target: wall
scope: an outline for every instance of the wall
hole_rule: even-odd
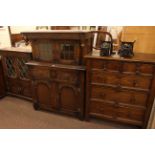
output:
[[[11,32],[12,34],[19,33],[23,31],[29,31],[36,30],[36,26],[10,26],[11,30]]]
[[[149,53],[154,53],[155,55],[155,26],[125,26],[124,28],[123,26],[122,36],[122,40],[125,41],[132,41],[136,40],[136,42],[134,47],[134,51],[136,52]]]
[[[108,26],[107,29],[107,31],[111,33],[113,38],[113,39],[117,39],[118,36],[121,31],[122,31],[123,27],[121,26]]]
[[[148,126],[149,129],[155,129],[155,101],[154,99],[154,103],[152,109],[152,110],[149,121]]]
[[[11,46],[10,37],[9,33],[8,28],[7,26],[4,26],[4,28],[0,29],[0,48],[9,47]]]

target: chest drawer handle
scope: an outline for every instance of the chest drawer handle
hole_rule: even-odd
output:
[[[131,96],[130,103],[134,104],[136,101],[135,96]]]
[[[123,76],[120,74],[118,74],[117,77],[119,79]]]
[[[105,93],[101,93],[100,96],[103,100],[105,97]]]
[[[136,71],[136,75],[140,75],[140,71]]]
[[[121,87],[122,88],[120,84],[119,83],[116,87],[116,91],[121,91]]]
[[[114,108],[118,108],[119,106],[119,104],[116,100],[113,105]]]
[[[133,82],[133,86],[136,87],[138,86],[138,83],[135,79]]]
[[[103,65],[103,71],[106,71],[106,62],[104,62]]]

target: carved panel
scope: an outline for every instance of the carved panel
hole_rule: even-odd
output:
[[[33,104],[36,104],[41,108],[49,110],[55,109],[57,108],[56,101],[56,95],[54,94],[56,94],[55,90],[56,92],[55,86],[54,84],[47,81],[41,80],[37,80],[33,83],[35,98],[35,100],[38,102]]]
[[[78,101],[79,95],[78,88],[75,87],[71,85],[62,85],[60,84],[58,88],[58,95],[59,93],[58,101],[60,108],[60,110],[66,110],[71,112],[75,112],[79,111],[79,109],[80,105],[78,105],[79,103],[79,99]]]

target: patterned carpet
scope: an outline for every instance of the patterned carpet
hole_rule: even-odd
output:
[[[0,100],[0,128],[6,129],[113,129],[132,128],[131,126],[127,126],[110,122],[93,120],[90,122],[81,121],[76,118],[68,117],[69,116],[60,115],[42,111],[35,111],[33,108],[32,103],[24,100],[12,97],[6,97]]]

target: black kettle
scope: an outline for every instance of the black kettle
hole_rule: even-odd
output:
[[[134,56],[133,48],[134,46],[135,41],[133,42],[123,42],[121,41],[120,49],[119,49],[118,53],[121,57],[130,58]]]
[[[99,47],[93,47],[93,49],[100,50],[100,56],[110,56],[114,53],[112,52],[113,50],[113,40],[112,36],[109,32],[99,31],[92,31],[92,33],[108,35],[110,39],[110,41],[107,41],[103,40],[105,41],[100,41],[100,43]]]

